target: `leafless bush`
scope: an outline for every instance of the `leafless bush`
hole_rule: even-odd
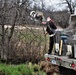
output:
[[[44,35],[42,30],[38,30],[34,29],[36,30],[32,29],[27,29],[20,31],[21,30],[17,30],[15,31],[13,36],[10,42],[9,51],[8,50],[8,54],[7,58],[8,56],[8,61],[12,63],[16,63],[27,62],[39,63],[37,62],[39,61],[44,57],[44,53],[46,52],[45,46],[47,45],[45,45],[48,41],[47,37],[43,37],[45,36]],[[46,38],[46,40],[44,39]]]

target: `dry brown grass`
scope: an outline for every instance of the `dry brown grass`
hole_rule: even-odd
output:
[[[55,65],[53,65],[49,62],[45,61],[42,61],[38,64],[40,65],[40,69],[44,71],[44,73],[45,71],[47,75],[59,75],[59,67]]]

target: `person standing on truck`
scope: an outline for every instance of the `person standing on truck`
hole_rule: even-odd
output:
[[[51,54],[53,47],[54,42],[55,38],[54,40],[55,31],[57,28],[55,25],[53,20],[49,17],[47,19],[46,25],[46,29],[45,36],[48,32],[50,38],[49,41],[49,47],[48,54]]]

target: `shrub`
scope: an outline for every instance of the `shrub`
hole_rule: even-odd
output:
[[[49,37],[45,37],[44,38],[43,32],[38,30],[31,30],[27,29],[25,30],[19,31],[15,31],[13,36],[10,42],[10,44],[8,54],[8,61],[11,63],[17,64],[20,63],[28,62],[37,63],[44,57],[44,53],[46,52],[46,44],[48,40],[47,38]],[[46,40],[44,39],[46,38]]]
[[[26,64],[14,65],[9,65],[3,64],[5,65],[1,64],[0,67],[0,75],[47,75],[42,71],[40,71],[39,65],[35,64],[35,65],[31,63],[32,64],[28,63],[30,64]],[[2,67],[2,65],[3,65],[3,66]],[[36,70],[36,68],[37,68],[37,69]]]

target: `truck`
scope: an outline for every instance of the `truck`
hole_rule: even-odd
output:
[[[50,64],[55,65],[57,65],[59,68],[60,73],[64,75],[76,75],[76,31],[75,27],[76,23],[76,15],[74,14],[73,13],[70,17],[69,22],[70,26],[67,28],[59,30],[56,30],[55,37],[54,38],[56,41],[54,43],[53,49],[51,54],[46,54],[48,53],[44,54],[45,60],[46,61],[50,62]]]

